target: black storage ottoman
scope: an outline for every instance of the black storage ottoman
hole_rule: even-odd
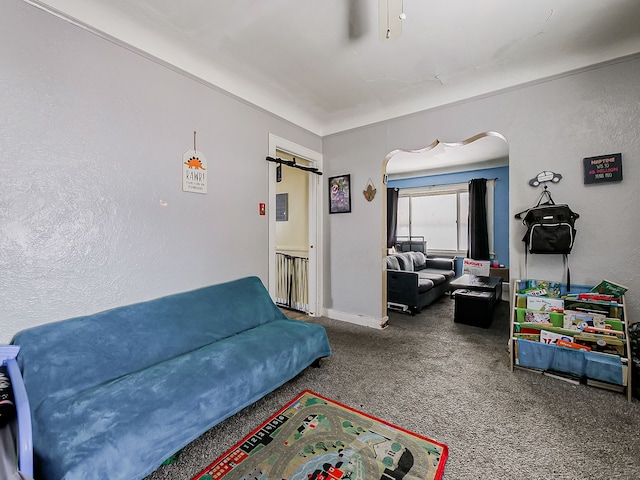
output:
[[[495,302],[495,292],[487,292],[462,289],[458,289],[453,293],[455,304],[454,322],[486,328],[490,327],[493,317],[493,306]]]

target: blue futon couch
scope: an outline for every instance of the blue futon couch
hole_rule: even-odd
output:
[[[35,474],[36,480],[141,479],[154,470],[166,459],[213,426],[269,393],[321,358],[332,354],[324,327],[286,318],[274,304],[260,280],[254,276],[234,281],[80,317],[34,327],[16,334],[12,343],[20,346],[18,360],[32,413]]]

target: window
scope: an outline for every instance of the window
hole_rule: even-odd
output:
[[[468,214],[469,202],[468,183],[401,189],[399,193],[398,206],[397,235],[401,237],[416,236],[423,236],[427,243],[427,250],[466,255],[467,245]],[[488,223],[490,248],[493,253],[493,191],[494,181],[487,181],[487,190]]]

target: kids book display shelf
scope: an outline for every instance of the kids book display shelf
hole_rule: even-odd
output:
[[[630,403],[632,398],[631,377],[631,353],[628,332],[628,319],[625,314],[624,303],[624,292],[626,288],[605,280],[595,287],[572,286],[571,292],[567,294],[565,285],[556,282],[529,280],[513,280],[512,290],[512,309],[509,346],[511,369],[524,368],[533,370],[577,384],[581,383],[626,394]]]

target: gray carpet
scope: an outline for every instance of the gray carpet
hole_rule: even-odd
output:
[[[489,330],[453,323],[453,300],[444,297],[414,317],[391,311],[388,329],[377,330],[323,318],[309,320],[326,327],[334,353],[333,357],[323,360],[321,368],[311,368],[253,405],[215,427],[185,448],[177,463],[161,467],[146,479],[190,479],[303,390],[308,389],[448,445],[449,453],[444,476],[445,480],[490,479],[521,480],[550,479],[640,479],[640,403],[636,400],[629,404],[625,395],[582,385],[575,385],[526,370],[510,371],[507,349],[509,308],[506,302],[499,303]]]

